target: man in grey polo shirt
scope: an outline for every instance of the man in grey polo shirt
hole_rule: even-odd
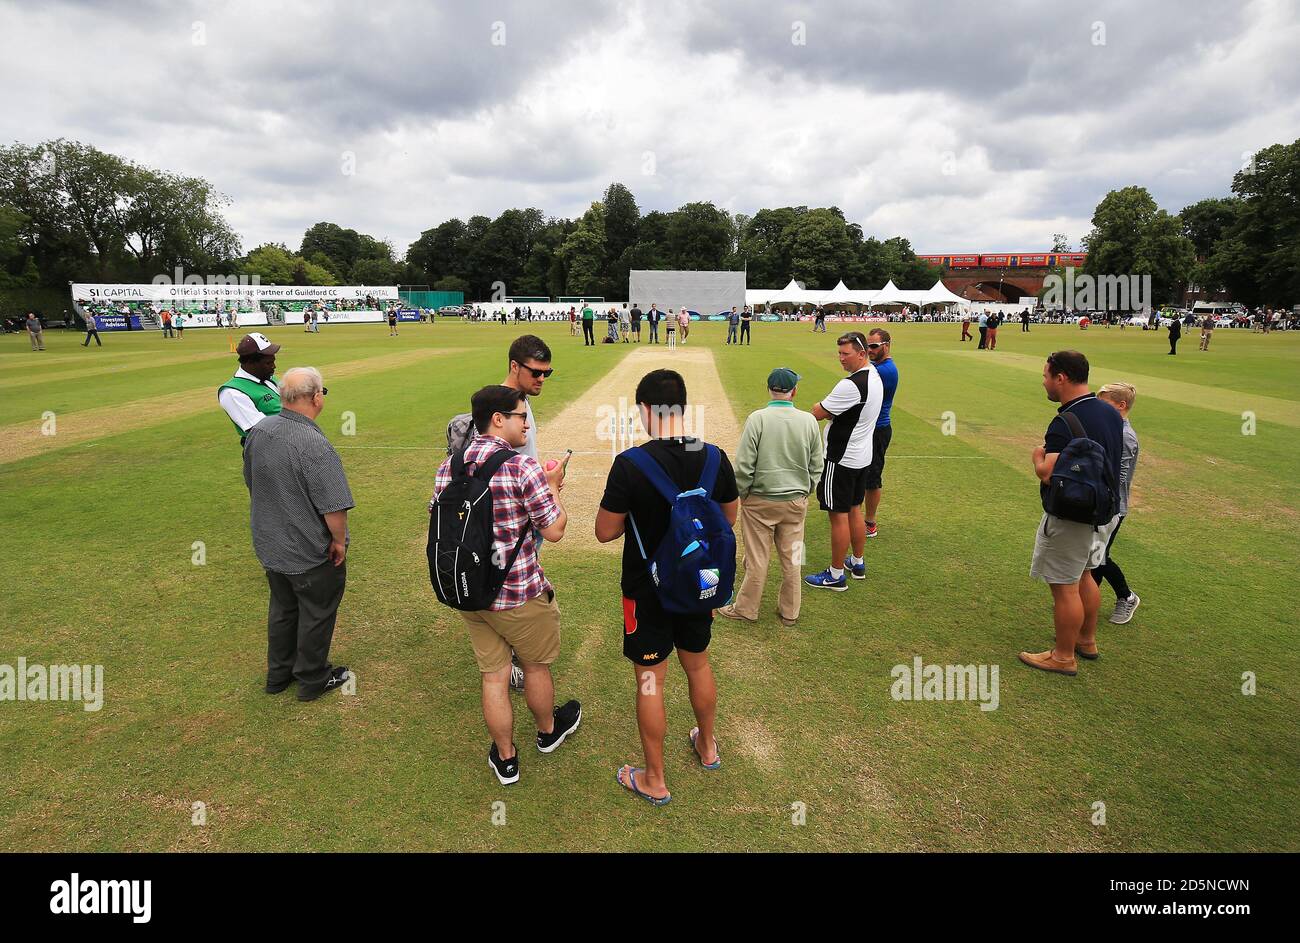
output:
[[[355,506],[339,457],[314,421],[322,412],[326,390],[315,367],[289,369],[280,385],[281,413],[265,417],[248,431],[244,453],[244,477],[251,496],[251,526],[255,551],[266,572],[269,588],[267,693],[279,693],[297,679],[299,701],[313,700],[343,684],[350,676],[346,668],[329,664],[329,651],[346,580],[347,510]]]

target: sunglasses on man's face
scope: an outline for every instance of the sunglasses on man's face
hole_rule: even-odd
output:
[[[520,364],[521,368],[530,371],[534,378],[549,378],[554,372],[554,368],[540,369]]]
[[[875,350],[881,348],[885,346],[885,344],[881,342],[872,342],[867,344],[867,349],[871,350]]]

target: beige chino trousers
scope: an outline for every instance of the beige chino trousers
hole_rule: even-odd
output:
[[[746,619],[757,619],[773,544],[776,548],[782,571],[782,580],[777,607],[778,616],[788,620],[795,620],[799,617],[801,602],[803,543],[808,496],[788,501],[776,501],[751,495],[741,500],[740,517],[745,558],[743,583],[734,604],[737,613]]]

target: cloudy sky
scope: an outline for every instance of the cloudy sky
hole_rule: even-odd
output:
[[[1000,2],[827,2],[471,0],[464,2],[15,2],[0,0],[6,43],[0,62],[0,140],[32,143],[56,137],[79,140],[151,166],[208,178],[233,201],[227,214],[247,249],[269,240],[297,246],[306,227],[325,219],[391,240],[399,254],[420,232],[447,219],[534,205],[553,215],[576,216],[614,180],[630,187],[643,211],[708,200],[735,213],[783,205],[838,205],[870,235],[906,235],[919,252],[1045,249],[1055,231],[1080,239],[1096,202],[1111,188],[1140,183],[1171,213],[1205,196],[1226,195],[1232,175],[1254,149],[1300,136],[1300,0]]]

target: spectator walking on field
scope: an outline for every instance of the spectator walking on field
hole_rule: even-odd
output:
[[[970,328],[971,320],[969,312],[963,314],[962,323],[962,334],[960,340],[963,342],[974,339],[970,332]]]
[[[93,315],[87,312],[84,316],[86,336],[82,346],[87,348],[92,337],[98,346],[102,348],[102,342],[100,338],[96,322]]]
[[[1090,571],[1099,588],[1104,578],[1116,594],[1116,602],[1108,622],[1115,624],[1129,623],[1141,600],[1131,589],[1118,563],[1111,558],[1111,551],[1118,533],[1128,513],[1131,485],[1139,454],[1139,443],[1128,417],[1136,396],[1136,389],[1130,384],[1119,381],[1102,386],[1097,397],[1115,407],[1122,419],[1122,446],[1119,477],[1119,503],[1118,518],[1106,544],[1104,564]]]
[[[28,332],[32,351],[45,351],[43,336],[43,325],[39,317],[33,312],[29,312],[26,319],[25,325]]]
[[[1202,322],[1201,327],[1200,344],[1199,349],[1202,351],[1208,351],[1210,343],[1215,326],[1215,322],[1212,315],[1207,314]]]
[[[635,338],[635,342],[639,344],[641,341],[641,328],[642,312],[637,304],[634,302],[630,313],[631,321],[631,332]]]
[[[658,311],[656,302],[652,304],[646,316],[649,327],[648,343],[653,344],[659,344],[659,325],[663,315]]]
[[[1182,325],[1179,318],[1172,317],[1168,329],[1170,348],[1168,355],[1176,355],[1176,347],[1182,332]]]
[[[1100,594],[1097,583],[1086,571],[1103,566],[1109,539],[1120,517],[1116,513],[1100,526],[1052,512],[1058,506],[1057,494],[1065,494],[1065,479],[1053,477],[1060,454],[1068,448],[1100,446],[1105,462],[1098,470],[1113,488],[1118,486],[1123,445],[1123,421],[1118,411],[1088,391],[1089,363],[1084,355],[1076,351],[1061,351],[1048,355],[1043,371],[1043,386],[1050,402],[1062,404],[1046,430],[1043,444],[1034,449],[1030,458],[1040,483],[1040,496],[1045,510],[1036,533],[1030,575],[1049,584],[1053,599],[1055,646],[1045,652],[1019,652],[1019,659],[1032,668],[1074,676],[1077,672],[1076,655],[1090,660],[1098,657],[1096,636]],[[1070,475],[1084,472],[1084,459],[1078,458],[1067,471]],[[1097,494],[1095,485],[1088,489],[1090,496]]]
[[[740,316],[736,306],[733,306],[727,318],[728,328],[725,345],[730,345],[733,343],[738,343],[738,332],[740,320]]]
[[[351,677],[346,667],[330,665],[329,657],[339,606],[345,590],[348,543],[347,513],[354,503],[340,459],[315,421],[323,409],[327,391],[316,368],[291,368],[284,376],[281,413],[265,418],[250,430],[244,452],[244,479],[250,493],[250,517],[254,548],[266,574],[270,592],[266,693],[278,694],[296,680],[299,701],[311,701],[342,686]]]
[[[622,654],[633,663],[637,720],[645,766],[622,765],[615,774],[621,787],[658,807],[672,799],[665,780],[664,746],[667,724],[664,696],[668,660],[675,648],[686,675],[689,699],[697,723],[687,736],[697,760],[708,771],[722,766],[715,729],[717,692],[708,654],[713,616],[711,611],[668,612],[646,560],[669,535],[672,506],[663,491],[701,489],[710,508],[700,510],[703,517],[711,510],[733,527],[737,516],[738,496],[734,472],[724,452],[716,446],[684,435],[684,415],[687,404],[686,384],[677,372],[660,368],[643,376],[634,396],[649,442],[619,454],[611,467],[595,521],[595,538],[604,544],[623,536],[622,575]],[[693,593],[703,593],[703,576],[690,587]]]
[[[537,725],[535,744],[540,753],[551,753],[580,726],[582,706],[574,699],[557,708],[554,704],[554,684],[550,667],[560,653],[560,613],[554,589],[542,570],[537,550],[542,539],[557,543],[564,535],[568,517],[559,500],[563,473],[561,465],[545,472],[536,459],[523,453],[530,431],[525,391],[507,386],[487,386],[475,393],[470,404],[477,435],[463,451],[447,458],[438,469],[431,511],[441,510],[436,498],[453,482],[453,469],[471,465],[485,468],[493,513],[493,546],[508,549],[514,563],[502,562],[508,569],[488,609],[460,611],[480,673],[482,713],[492,741],[488,754],[488,765],[503,786],[519,781],[520,763],[513,737],[513,711],[509,694],[513,652],[518,654],[524,676],[524,696]]]
[[[793,407],[800,376],[788,368],[777,368],[768,375],[769,404],[747,417],[737,450],[735,467],[745,558],[744,580],[734,602],[715,613],[730,619],[752,622],[757,620],[773,544],[780,563],[782,579],[776,607],[778,617],[785,626],[795,625],[801,610],[801,564],[808,496],[822,474],[824,450],[818,422],[811,414]]]
[[[625,302],[619,312],[619,326],[621,339],[622,343],[630,343],[631,322],[631,318],[627,303]]]
[[[738,343],[751,344],[750,335],[750,330],[752,319],[752,311],[747,304],[741,313],[740,318],[740,339]]]

